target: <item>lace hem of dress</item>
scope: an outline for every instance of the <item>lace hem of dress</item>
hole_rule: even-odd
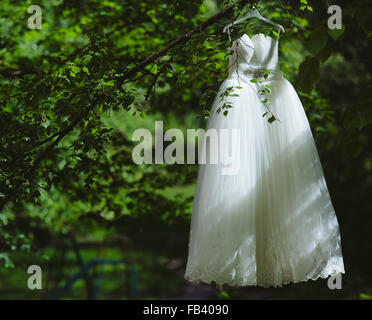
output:
[[[342,257],[332,257],[327,265],[323,269],[320,273],[311,273],[314,275],[309,275],[302,279],[291,279],[282,281],[278,283],[273,283],[270,281],[266,281],[264,280],[252,282],[253,281],[241,282],[233,280],[229,281],[223,281],[221,282],[202,275],[192,276],[194,275],[185,275],[185,279],[190,282],[198,284],[203,283],[210,284],[214,283],[220,288],[224,285],[228,285],[234,287],[252,286],[256,286],[265,288],[274,287],[281,287],[288,284],[292,283],[294,284],[311,280],[315,281],[319,279],[325,279],[331,276],[334,276],[338,274],[345,274],[345,272]]]

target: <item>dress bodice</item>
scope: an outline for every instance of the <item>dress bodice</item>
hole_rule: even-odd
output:
[[[240,78],[249,80],[253,78],[258,78],[262,80],[270,80],[282,78],[282,75],[280,71],[278,60],[278,40],[260,33],[250,37],[245,34],[233,42],[231,49],[232,53],[229,58],[229,78],[242,77]],[[266,79],[263,77],[264,73],[262,70],[267,70],[270,72]]]

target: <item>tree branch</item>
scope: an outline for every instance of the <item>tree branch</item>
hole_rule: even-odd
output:
[[[191,38],[193,34],[200,32],[207,28],[217,21],[233,12],[235,6],[232,5],[221,11],[196,27],[185,34],[182,35],[170,43],[164,48],[150,56],[134,67],[125,73],[121,76],[116,78],[117,81],[123,81],[142,69],[149,64],[152,63],[159,58],[165,55],[172,48],[180,44],[187,42]],[[252,4],[256,2],[256,0],[242,0],[237,4],[239,8],[243,8],[246,4],[252,3]]]
[[[162,56],[166,55],[169,50],[174,47],[190,40],[193,34],[200,32],[207,28],[219,20],[233,13],[234,9],[237,5],[233,5],[226,8],[202,23],[198,26],[174,40],[170,43],[164,48],[157,52],[153,54],[119,77],[115,78],[116,81],[121,82],[136,74],[139,71]],[[57,136],[58,138],[45,149],[34,162],[33,167],[34,169],[39,163],[54,147],[58,145],[61,140],[71,131],[73,130],[76,125],[80,123],[89,112],[83,111],[73,120],[71,124],[61,131],[58,135],[54,135],[41,142],[44,143]],[[238,8],[242,8],[249,3],[253,4],[257,0],[242,0],[237,3]]]

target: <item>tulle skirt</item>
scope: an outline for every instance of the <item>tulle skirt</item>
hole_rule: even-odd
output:
[[[322,168],[308,121],[302,105],[294,88],[286,79],[278,79],[267,82],[271,87],[271,95],[269,107],[278,120],[271,123],[263,115],[267,110],[257,93],[258,85],[229,77],[222,84],[212,107],[207,128],[226,129],[230,132],[234,129],[240,130],[239,149],[232,150],[220,142],[220,152],[228,152],[233,161],[239,168],[238,172],[233,174],[222,174],[225,166],[220,160],[217,164],[200,164],[192,215],[187,266],[185,278],[192,282],[215,283],[219,285],[243,286],[256,285],[266,287],[327,277],[339,273],[344,273],[344,268],[338,223],[327,188]],[[228,109],[228,116],[215,112],[227,101],[220,96],[230,86],[241,86],[233,92],[240,96],[227,97],[228,103],[233,108]]]

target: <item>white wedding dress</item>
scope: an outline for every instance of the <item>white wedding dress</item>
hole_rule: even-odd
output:
[[[214,283],[218,285],[245,286],[254,285],[266,287],[317,279],[344,272],[338,223],[327,188],[322,168],[308,121],[300,100],[292,85],[282,76],[278,63],[278,41],[263,34],[257,34],[252,37],[245,35],[234,41],[230,57],[229,76],[222,84],[212,107],[207,128],[240,130],[239,152],[232,152],[232,159],[240,164],[239,173],[228,175],[221,173],[223,163],[200,165],[192,215],[188,257],[185,278],[192,282]],[[227,101],[220,97],[228,87],[237,87],[233,95],[226,97],[230,106],[227,116],[216,112]],[[270,86],[271,93],[265,105],[259,91],[266,85]],[[265,78],[261,69],[270,70],[269,75]],[[273,115],[277,120],[271,123],[267,120]],[[228,152],[228,148],[221,147],[222,152]],[[259,80],[254,83],[250,81],[254,78]],[[263,116],[268,110],[272,112]]]

